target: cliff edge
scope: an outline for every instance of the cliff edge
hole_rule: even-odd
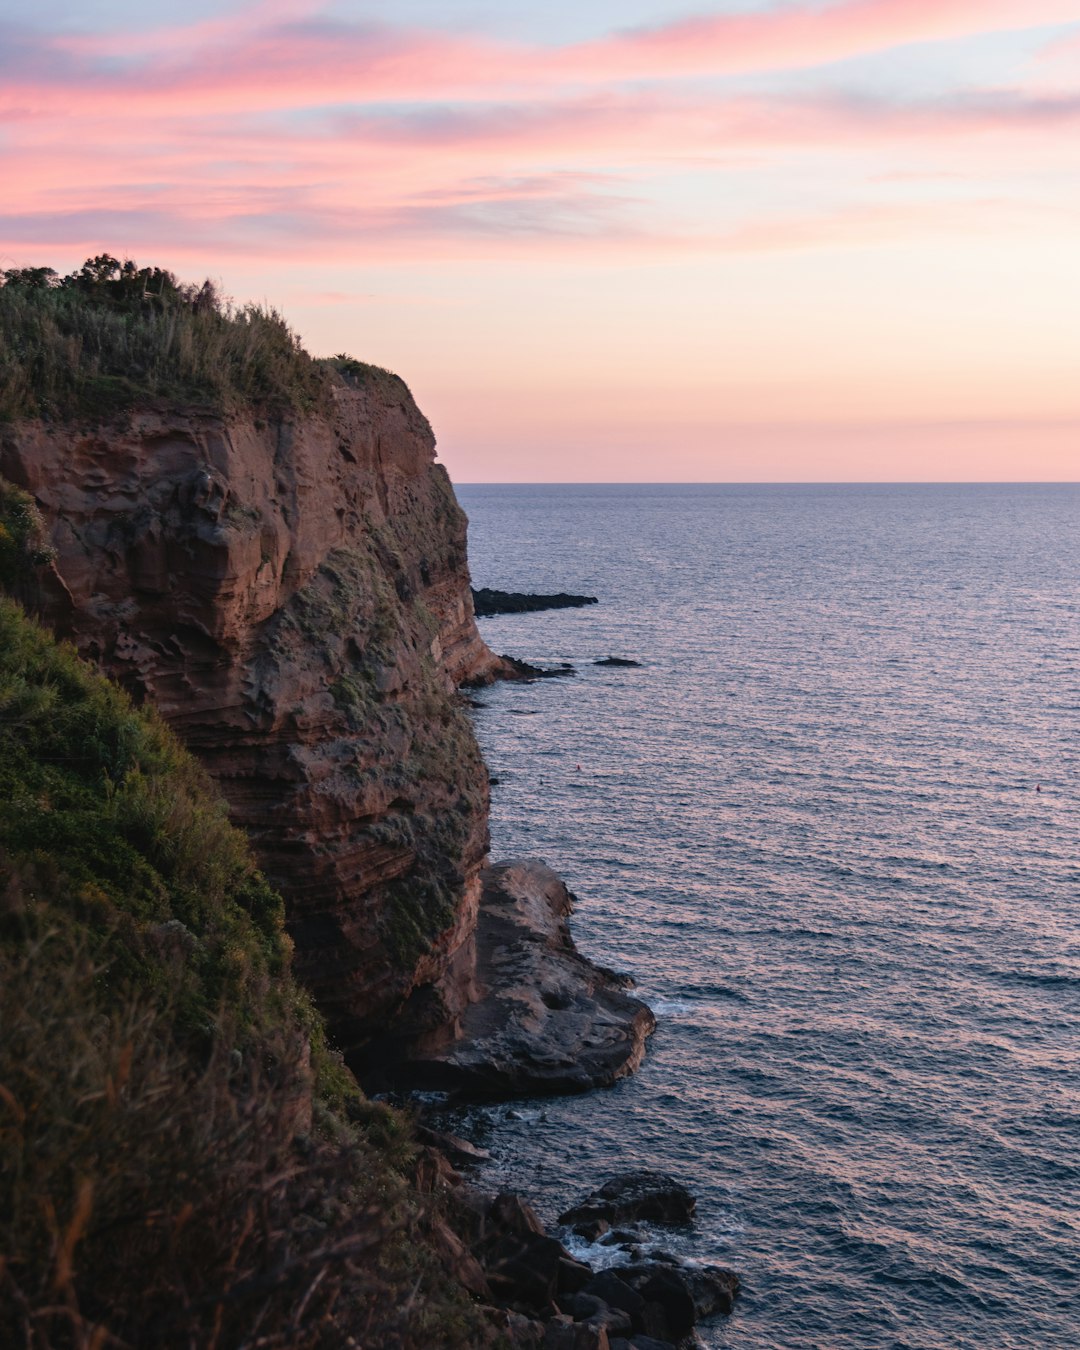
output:
[[[489,681],[500,669],[474,624],[466,556],[466,519],[434,454],[434,436],[402,380],[354,362],[350,370],[327,373],[330,397],[321,411],[270,415],[150,402],[105,421],[23,419],[0,429],[0,475],[28,491],[37,503],[54,556],[22,597],[47,623],[142,701],[152,701],[216,778],[270,880],[288,896],[288,928],[296,946],[296,973],[317,999],[346,1055],[417,987],[439,977],[474,927],[487,842],[488,778],[470,727],[452,692],[461,681]]]

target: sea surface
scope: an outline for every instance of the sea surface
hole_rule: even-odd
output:
[[[642,1070],[609,1092],[475,1109],[458,1122],[494,1152],[484,1180],[521,1189],[548,1219],[620,1169],[658,1167],[685,1181],[700,1197],[696,1228],[654,1242],[738,1269],[745,1289],[734,1316],[702,1328],[708,1347],[1080,1348],[1080,486],[462,486],[474,583],[513,590],[583,592],[600,597],[597,607],[481,620],[489,645],[532,661],[574,663],[575,677],[482,690],[474,722],[493,776],[493,856],[539,855],[561,872],[578,898],[574,935],[589,957],[632,974],[660,1022]],[[608,654],[640,660],[640,670],[592,665]]]

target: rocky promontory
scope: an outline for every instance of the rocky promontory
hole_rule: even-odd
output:
[[[579,1092],[609,1086],[638,1067],[656,1020],[647,1006],[626,991],[630,981],[588,961],[577,951],[567,923],[574,901],[561,879],[541,861],[525,858],[486,868],[476,927],[441,979],[419,991],[400,1013],[397,1033],[373,1047],[365,1078],[388,1085],[441,1090],[470,1100],[503,1099]]]
[[[348,370],[328,372],[329,398],[321,410],[268,415],[153,402],[98,423],[22,419],[0,431],[0,476],[29,493],[41,515],[49,556],[22,597],[40,617],[141,701],[152,704],[212,773],[285,903],[297,974],[316,999],[336,1042],[356,1069],[370,1065],[374,1044],[417,1059],[413,1081],[440,1081],[483,1096],[572,1091],[614,1081],[639,1063],[652,1014],[577,953],[565,924],[571,900],[559,879],[542,867],[512,865],[486,873],[488,776],[456,689],[463,684],[571,673],[570,668],[540,669],[493,655],[476,631],[466,555],[466,520],[434,451],[434,436],[402,380],[354,362]]]
[[[0,1301],[31,1274],[47,1303],[35,1312],[20,1292],[19,1326],[60,1315],[97,1344],[99,1308],[133,1332],[124,1343],[169,1344],[175,1310],[218,1335],[226,1301],[244,1322],[243,1299],[285,1289],[281,1345],[348,1343],[469,1346],[510,1343],[554,1350],[645,1350],[686,1340],[696,1319],[735,1291],[726,1271],[706,1279],[648,1249],[620,1190],[618,1273],[581,1263],[519,1198],[475,1193],[454,1169],[477,1156],[465,1141],[443,1141],[363,1094],[382,1086],[435,1087],[469,1100],[577,1092],[610,1085],[639,1066],[655,1018],[622,977],[583,958],[568,931],[573,898],[553,871],[533,859],[488,866],[488,781],[460,687],[574,673],[494,656],[478,634],[466,556],[466,521],[435,453],[433,433],[401,379],[346,357],[314,362],[276,316],[219,306],[209,290],[103,255],[61,282],[48,268],[5,273],[0,314],[12,353],[39,352],[0,393],[0,578],[17,715],[7,719],[0,899],[17,974],[32,994],[7,1000],[51,1018],[46,994],[66,997],[26,1099],[48,1080],[64,1122],[98,1102],[106,1124],[87,1132],[87,1166],[59,1158],[57,1190],[0,1209],[45,1217],[43,1249],[0,1249]],[[39,1127],[10,1092],[1,1103],[33,1163],[68,1130]],[[52,913],[73,945],[41,971],[27,925]],[[173,1199],[196,1175],[216,1246],[198,1228],[180,1238],[193,1206]],[[596,603],[592,596],[520,596],[512,611]],[[167,1288],[160,1274],[186,1262],[210,1292],[188,1305],[189,1275]],[[83,1034],[100,1040],[93,1091],[82,1092]],[[341,1323],[304,1321],[319,1303],[341,1309]],[[119,1281],[106,1299],[87,1252]],[[117,1176],[139,1199],[105,1203]],[[7,596],[75,648],[58,647]],[[120,1167],[131,1139],[144,1149],[128,1174]],[[132,1062],[150,1085],[142,1098],[133,1093]],[[172,731],[215,779],[222,801]],[[198,1134],[204,1149],[192,1164],[185,1149]],[[152,994],[159,1021],[141,1021]]]

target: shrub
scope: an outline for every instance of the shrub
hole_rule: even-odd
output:
[[[0,419],[106,417],[151,398],[205,403],[222,410],[253,405],[273,413],[308,410],[328,405],[329,369],[306,353],[279,313],[254,305],[235,307],[222,301],[211,282],[198,287],[180,284],[171,273],[102,255],[62,280],[48,267],[8,270],[0,287]]]

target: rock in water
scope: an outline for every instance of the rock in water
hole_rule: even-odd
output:
[[[597,1220],[609,1225],[646,1221],[673,1226],[683,1225],[690,1221],[696,1209],[696,1199],[686,1187],[666,1174],[658,1172],[640,1171],[620,1175],[610,1180],[589,1196],[584,1202],[560,1215],[559,1223],[574,1225],[594,1224]]]
[[[597,597],[565,593],[545,594],[514,593],[486,588],[479,588],[472,591],[474,609],[477,617],[485,617],[502,614],[532,612],[558,608],[582,607],[598,603]]]

